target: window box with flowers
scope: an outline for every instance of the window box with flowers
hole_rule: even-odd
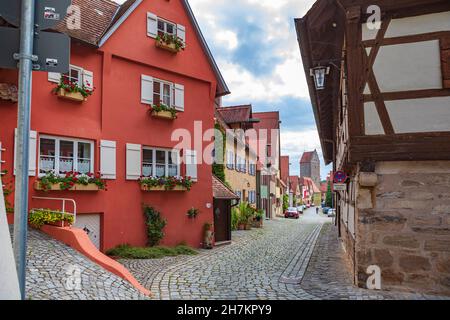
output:
[[[161,104],[155,104],[151,106],[150,113],[152,117],[172,120],[177,118],[177,114],[178,112],[175,108],[168,106],[163,103],[159,103]]]
[[[91,173],[87,173],[69,172],[64,175],[57,175],[53,172],[48,172],[44,176],[40,178],[36,181],[34,186],[35,190],[44,191],[46,192],[51,191],[93,191],[106,190],[106,182],[100,178],[100,175],[95,175]]]
[[[184,41],[179,37],[177,35],[173,34],[163,33],[165,34],[159,34],[156,38],[156,47],[166,50],[173,53],[177,53],[185,49],[186,46]]]
[[[93,94],[94,89],[90,89],[84,85],[79,85],[78,81],[72,81],[66,77],[62,77],[58,85],[54,90],[54,93],[60,98],[71,100],[71,101],[82,102],[86,101],[89,96]]]
[[[28,219],[29,223],[33,228],[40,229],[44,225],[49,225],[61,227],[70,227],[74,222],[74,215],[64,212],[55,210],[47,209],[32,209],[29,214]]]
[[[142,191],[190,191],[193,184],[192,178],[188,177],[142,177],[139,181]]]

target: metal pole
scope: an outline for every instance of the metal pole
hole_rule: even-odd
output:
[[[29,146],[31,107],[31,91],[34,27],[35,0],[22,0],[20,34],[21,38],[20,42],[19,65],[18,112],[16,161],[15,200],[14,233],[14,252],[19,280],[19,283],[22,299],[25,299],[26,267],[27,235],[28,206]]]

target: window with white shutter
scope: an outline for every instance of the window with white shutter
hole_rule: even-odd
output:
[[[183,42],[186,42],[186,31],[185,26],[178,24],[177,27],[177,36],[181,39],[182,39]]]
[[[198,179],[197,166],[197,154],[195,150],[186,150],[186,155],[185,153],[186,161],[186,176],[191,178],[193,181],[197,181]]]
[[[141,176],[141,166],[142,156],[141,158],[142,150],[141,145],[137,144],[127,144],[126,147],[126,179],[129,180],[138,180]]]
[[[70,65],[69,72],[64,74],[51,72],[48,73],[48,81],[51,82],[59,83],[62,77],[67,80],[80,86],[84,85],[88,90],[94,90],[94,75],[92,71],[85,70],[81,67],[73,65]]]
[[[36,166],[37,146],[37,132],[35,131],[30,131],[29,144],[29,176],[36,176]],[[15,129],[14,158],[14,175],[16,174],[17,148],[17,129]]]
[[[94,89],[94,77],[93,72],[87,70],[83,70],[82,79],[84,85],[88,90],[93,91]]]
[[[184,85],[179,84],[175,84],[174,87],[174,106],[176,110],[180,111],[184,111],[185,106],[184,89]]]
[[[51,82],[59,83],[61,78],[61,73],[49,72],[48,75],[48,81]]]
[[[145,104],[149,104],[152,105],[154,101],[153,100],[154,93],[153,82],[153,77],[145,75],[141,75],[141,103]]]
[[[107,179],[112,180],[116,179],[116,142],[114,141],[100,140],[100,172],[102,179]]]
[[[158,34],[158,19],[156,15],[152,13],[148,12],[147,15],[147,34],[149,37],[156,38]]]

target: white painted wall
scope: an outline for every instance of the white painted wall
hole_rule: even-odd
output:
[[[390,101],[386,101],[386,106],[396,133],[430,132],[450,131],[450,97],[435,97],[433,98],[405,100]]]
[[[440,49],[438,40],[386,46],[381,47],[374,65],[374,72],[381,91],[382,92],[391,92],[430,89],[442,89],[442,73],[440,57]]]
[[[450,31],[450,11],[440,13],[397,19],[393,19],[386,33],[386,37],[389,38],[404,36],[410,35],[444,31]],[[378,30],[369,30],[366,24],[362,24],[362,28],[363,40],[372,40],[376,38]]]
[[[383,134],[385,133],[374,102],[369,102],[364,104],[364,108],[365,128],[365,134],[368,135],[378,135]]]
[[[0,177],[0,300],[20,300],[20,293],[17,273],[9,229],[6,216],[6,211],[1,179]]]

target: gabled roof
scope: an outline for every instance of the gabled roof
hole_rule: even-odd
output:
[[[288,156],[281,156],[280,159],[280,171],[281,179],[283,180],[286,184],[290,174],[290,157]]]
[[[148,0],[127,0],[124,4],[120,5],[109,0],[72,0],[72,4],[76,5],[80,8],[81,16],[81,29],[71,30],[67,28],[67,19],[71,18],[68,15],[64,20],[54,28],[56,31],[64,33],[75,39],[96,47],[101,47],[114,33],[121,25],[143,1],[150,1]],[[231,93],[207,44],[192,10],[189,4],[188,0],[180,0],[194,28],[201,45],[210,63],[218,82],[217,96],[223,96]]]
[[[290,176],[289,179],[290,186],[291,192],[292,190],[294,194],[296,194],[297,188],[299,185],[299,177],[297,176]]]
[[[227,124],[241,123],[246,122],[250,119],[252,118],[252,106],[250,105],[239,105],[241,106],[220,107],[216,109],[220,113]]]
[[[214,175],[212,176],[213,190],[213,195],[214,199],[231,200],[237,200],[240,198],[219,179]]]
[[[314,151],[308,152],[304,152],[302,157],[300,163],[310,163],[315,155],[317,155],[317,151],[315,149]]]

